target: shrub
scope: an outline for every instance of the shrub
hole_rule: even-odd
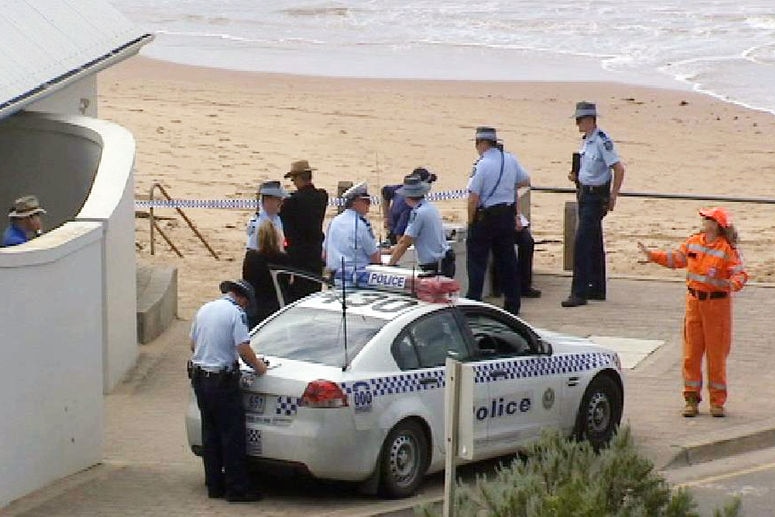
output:
[[[692,495],[685,489],[672,490],[664,478],[654,471],[652,462],[637,453],[628,427],[622,427],[608,447],[596,454],[588,443],[568,440],[555,431],[546,431],[540,440],[528,447],[523,455],[508,466],[498,467],[491,480],[479,474],[473,486],[459,484],[455,493],[455,511],[457,516],[518,517],[594,517],[609,516],[648,517],[658,516],[673,517],[686,517],[699,516]],[[740,514],[740,500],[736,497],[722,509],[714,512],[715,517],[733,517]],[[422,507],[416,509],[416,513],[430,517],[441,514],[438,508]]]

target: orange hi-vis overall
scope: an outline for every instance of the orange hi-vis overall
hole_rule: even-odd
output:
[[[683,343],[683,358],[684,398],[688,399],[692,395],[701,400],[702,378],[702,359],[704,353],[707,357],[708,385],[711,406],[724,406],[727,396],[726,361],[731,345],[732,316],[730,292],[742,289],[748,278],[740,253],[721,236],[708,243],[704,232],[692,236],[676,250],[667,252],[661,251],[649,251],[650,260],[666,267],[687,269],[686,280],[687,288]]]

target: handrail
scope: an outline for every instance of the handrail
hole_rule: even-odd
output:
[[[154,216],[154,208],[152,202],[149,209],[150,233],[150,251],[151,255],[155,255],[154,229],[158,231],[167,243],[180,258],[184,257],[178,249],[171,241],[158,224]],[[183,218],[190,228],[216,260],[220,260],[218,254],[215,252],[192,222],[186,215],[181,208],[175,206],[175,209],[182,218]],[[154,201],[154,192],[157,188],[168,201],[172,201],[172,199],[162,185],[157,182],[152,184],[149,195],[149,200]]]
[[[754,197],[741,197],[708,195],[686,194],[673,194],[646,192],[634,192],[620,191],[618,197],[634,197],[643,198],[666,199],[694,200],[745,203],[775,204],[775,199]],[[553,187],[531,186],[530,191],[550,193],[576,193],[576,187]]]

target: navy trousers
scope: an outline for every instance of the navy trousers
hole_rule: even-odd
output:
[[[486,215],[480,220],[469,225],[466,241],[467,257],[468,292],[465,297],[476,300],[481,300],[488,259],[491,251],[500,287],[505,299],[504,308],[514,314],[518,314],[520,307],[520,285],[516,254],[514,247],[514,234],[515,212],[512,205],[512,210],[502,210],[492,215]]]
[[[514,232],[514,242],[518,250],[518,256],[517,260],[521,285],[521,293],[529,290],[532,286],[532,273],[535,242],[528,226],[521,230]]]
[[[578,224],[574,244],[574,262],[572,286],[571,290],[574,297],[587,299],[591,296],[606,297],[606,277],[605,256],[602,227],[602,219],[606,215],[609,197],[603,193],[593,193],[581,191],[578,198]]]
[[[250,486],[247,470],[245,416],[238,375],[219,375],[207,377],[195,373],[192,382],[201,414],[203,447],[203,458],[206,485],[210,494],[242,495],[249,492]]]

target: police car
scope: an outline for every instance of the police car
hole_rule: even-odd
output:
[[[546,428],[555,428],[600,448],[613,436],[622,415],[624,393],[618,355],[589,341],[534,328],[521,319],[491,305],[454,296],[455,281],[441,277],[421,279],[412,272],[376,267],[367,272],[367,283],[380,289],[330,289],[312,295],[280,310],[253,330],[250,346],[270,363],[268,372],[259,378],[243,368],[242,382],[247,431],[247,453],[257,461],[288,464],[320,478],[364,482],[385,497],[400,498],[413,494],[426,473],[443,470],[445,461],[444,418],[445,361],[448,356],[472,365],[476,379],[473,385],[474,461],[515,452]],[[201,455],[201,428],[199,411],[193,393],[186,417],[189,444],[194,452]]]

